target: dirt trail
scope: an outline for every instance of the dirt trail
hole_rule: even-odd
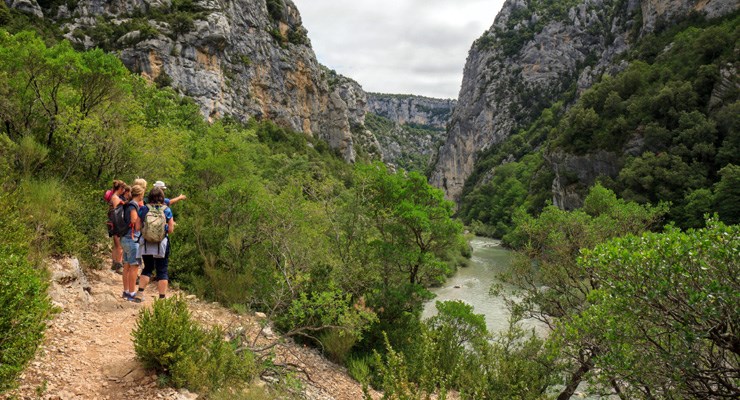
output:
[[[50,294],[56,306],[63,310],[49,323],[44,342],[35,358],[19,380],[19,388],[9,393],[6,398],[51,400],[86,399],[128,400],[133,398],[144,399],[194,399],[198,396],[185,390],[158,387],[155,372],[145,370],[135,358],[131,336],[139,310],[143,307],[150,307],[156,296],[156,289],[153,284],[147,289],[145,301],[141,305],[121,299],[122,286],[120,276],[108,270],[83,273],[76,260],[65,259],[53,263],[51,267],[53,278]],[[315,351],[288,341],[276,348],[276,362],[288,362],[304,368],[305,374],[296,375],[304,381],[303,397],[309,399],[362,399],[361,386],[348,376],[344,369],[328,361]],[[205,302],[184,293],[194,318],[209,326],[218,324],[228,329],[241,327],[251,339],[262,329],[257,318],[251,315],[238,315],[214,303]],[[262,341],[279,339],[267,330],[262,333]],[[178,294],[178,290],[172,290],[168,295]]]

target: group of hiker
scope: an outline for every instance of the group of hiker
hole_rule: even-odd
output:
[[[147,181],[138,177],[131,187],[121,180],[114,180],[111,189],[106,191],[104,198],[109,205],[108,218],[108,235],[113,239],[112,262],[111,269],[122,275],[123,285],[122,297],[126,300],[139,303],[143,301],[145,289],[155,272],[160,299],[164,298],[168,287],[168,264],[170,252],[169,236],[174,232],[175,223],[170,206],[187,197],[183,194],[171,199],[165,197],[166,185],[161,181],[156,181],[146,197]],[[143,264],[140,277],[139,272]]]

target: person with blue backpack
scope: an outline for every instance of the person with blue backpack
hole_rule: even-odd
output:
[[[144,291],[150,280],[153,272],[156,271],[159,298],[165,298],[168,287],[168,264],[170,252],[169,236],[174,232],[175,222],[171,210],[165,203],[164,191],[155,185],[148,194],[148,202],[143,206],[139,208],[138,216],[141,222],[141,235],[139,241],[139,253],[144,264],[144,268],[139,279],[139,288],[132,301],[139,302],[144,301]]]
[[[176,197],[171,199],[166,197],[165,198],[163,203],[169,207],[182,200],[183,200],[187,199],[187,195],[181,194]],[[161,188],[164,192],[167,188],[164,182],[162,181],[156,181],[153,186],[156,187]]]

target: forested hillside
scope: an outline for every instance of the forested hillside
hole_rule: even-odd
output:
[[[627,67],[613,76],[606,74],[595,85],[576,96],[574,92],[567,93],[540,114],[533,123],[480,154],[474,170],[465,184],[459,213],[465,222],[474,224],[478,232],[501,237],[510,231],[513,211],[522,206],[531,213],[538,213],[548,200],[565,209],[581,207],[587,189],[598,180],[623,198],[643,203],[671,202],[667,218],[682,227],[698,227],[703,225],[705,213],[717,212],[726,223],[737,223],[739,219],[737,187],[739,158],[737,56],[738,16],[734,14],[719,20],[709,21],[696,17],[641,38],[622,58]]]

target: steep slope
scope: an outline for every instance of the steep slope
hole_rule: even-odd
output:
[[[421,96],[368,93],[366,125],[377,139],[378,144],[383,161],[406,170],[426,173],[430,167],[437,149],[446,137],[446,128],[453,110],[456,104],[456,100],[430,98]]]
[[[118,54],[127,67],[161,86],[168,85],[197,102],[203,115],[210,120],[231,117],[244,121],[252,117],[272,120],[281,125],[325,140],[348,161],[354,161],[356,155],[351,129],[351,98],[344,98],[328,84],[325,74],[315,57],[297,8],[290,0],[206,0],[184,1],[154,0],[95,0],[67,1],[5,0],[10,6],[31,14],[53,20],[60,28],[66,38],[79,48],[99,47]]]
[[[452,117],[448,140],[440,150],[438,160],[431,178],[433,184],[445,190],[448,197],[459,201],[467,179],[473,172],[479,153],[495,146],[536,119],[542,110],[559,100],[573,101],[581,91],[589,87],[605,73],[616,74],[627,66],[618,59],[638,38],[692,13],[703,14],[710,18],[726,14],[737,9],[737,3],[730,0],[701,1],[633,0],[575,0],[556,2],[540,0],[508,0],[491,28],[473,44],[468,56],[458,105]]]

